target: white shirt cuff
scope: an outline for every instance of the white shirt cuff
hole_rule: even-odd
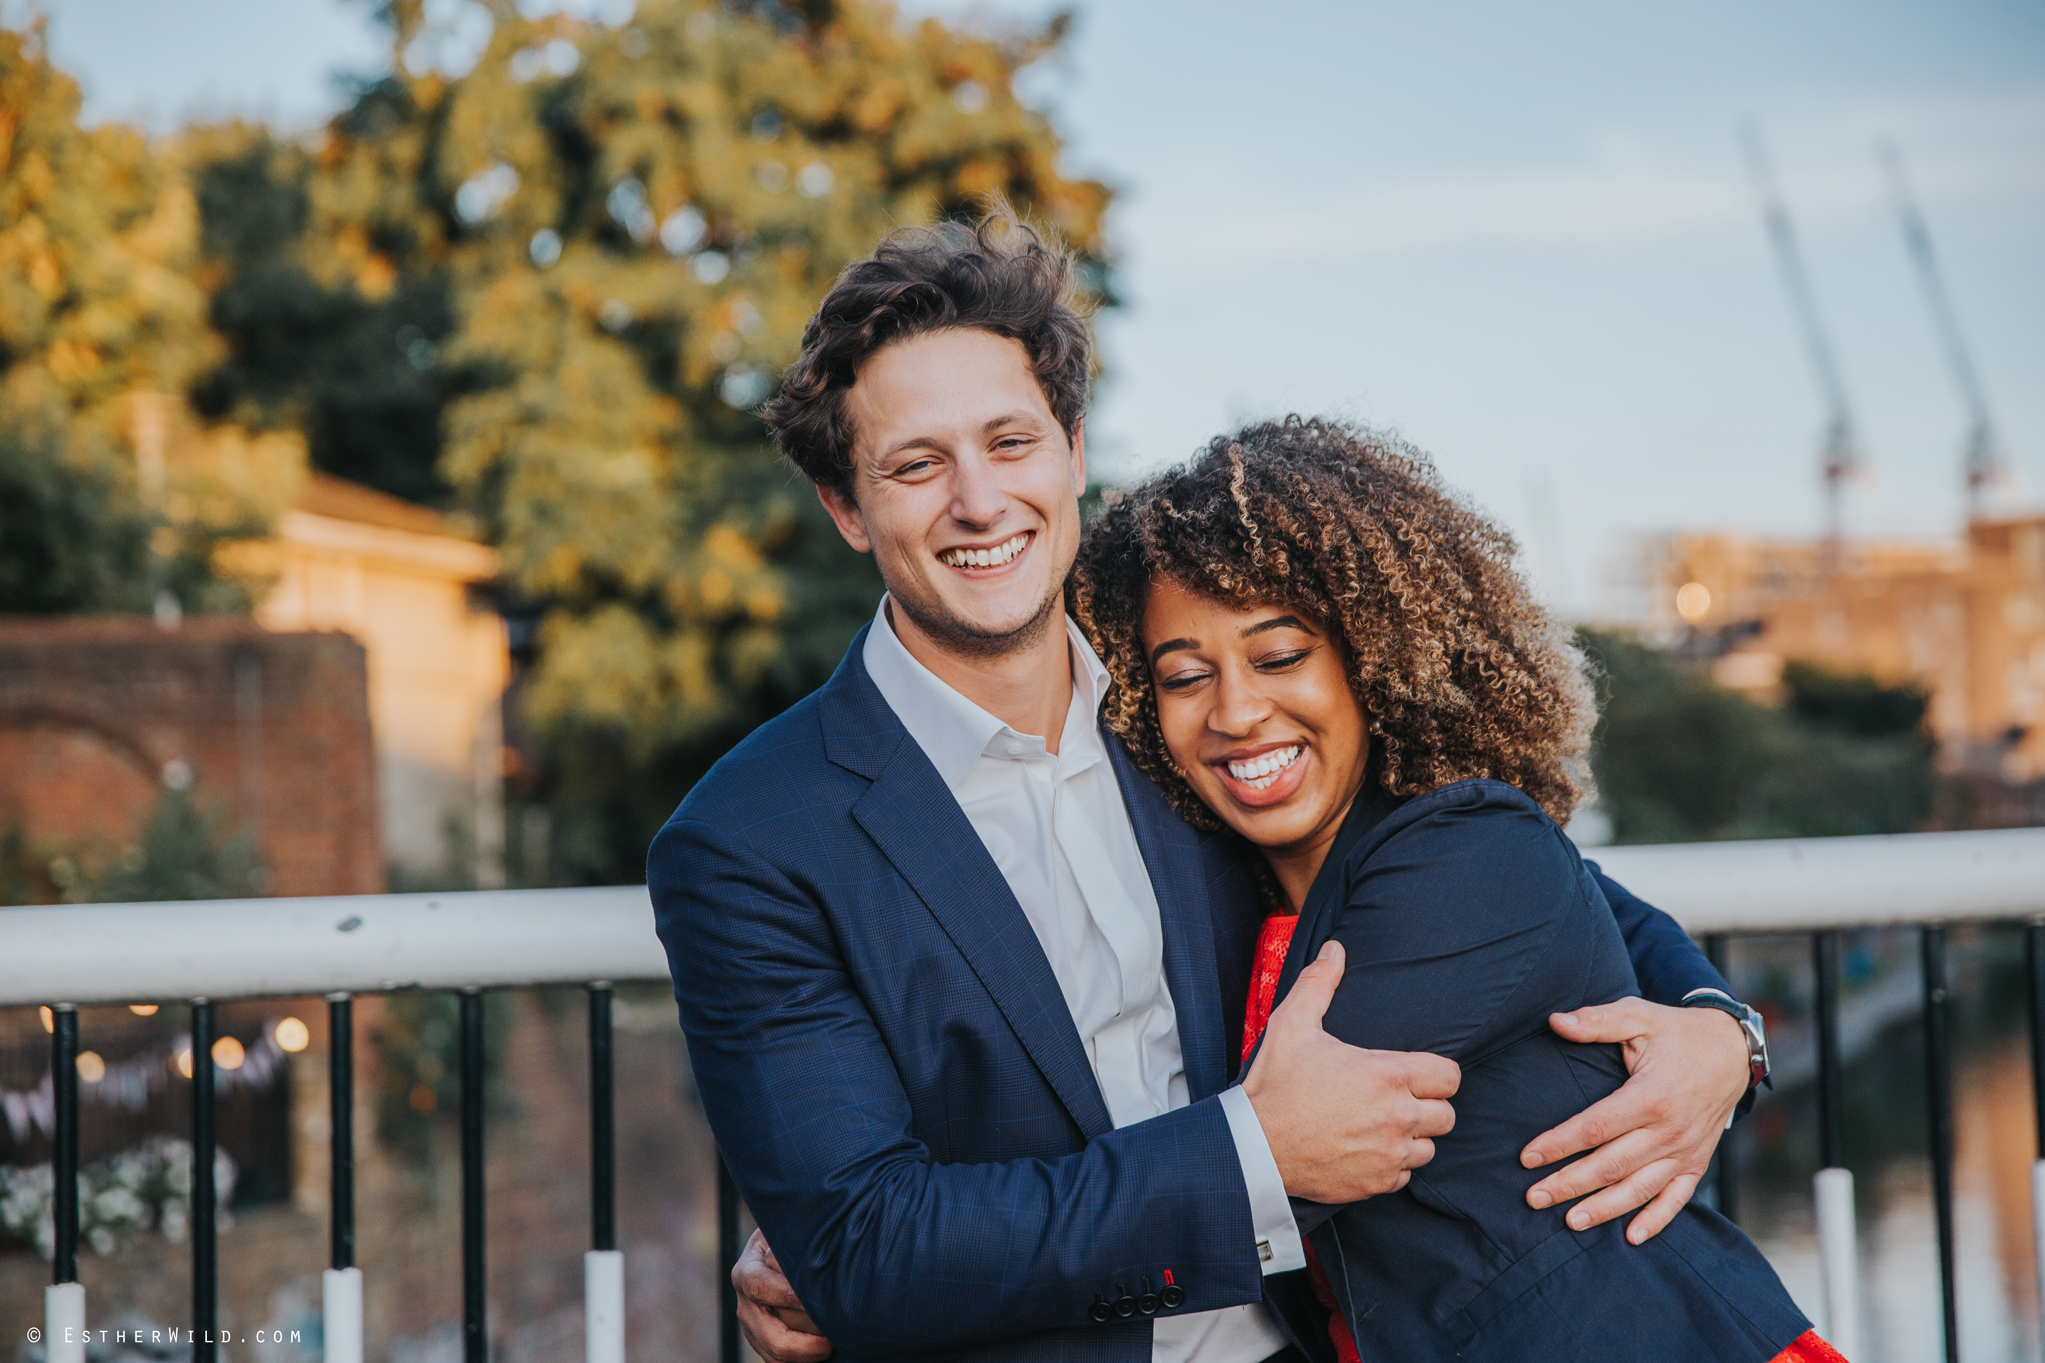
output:
[[[1262,1272],[1266,1275],[1304,1268],[1306,1262],[1302,1242],[1280,1174],[1255,1110],[1240,1086],[1228,1088],[1220,1095],[1245,1181]]]

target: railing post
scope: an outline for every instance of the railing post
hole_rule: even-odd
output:
[[[617,1247],[616,1216],[612,991],[608,981],[597,981],[588,987],[590,1067],[592,1232],[593,1248],[585,1255],[586,1324],[586,1363],[624,1363],[625,1349],[622,1254]]]
[[[78,1123],[78,1018],[74,1005],[58,1004],[52,1007],[52,1080],[55,1111],[55,1143],[53,1153],[53,1194],[54,1234],[52,1285],[46,1289],[45,1310],[47,1363],[85,1363],[85,1293],[77,1273],[79,1140]]]
[[[1818,1047],[1820,1166],[1814,1180],[1817,1228],[1827,1316],[1826,1339],[1849,1359],[1860,1353],[1859,1327],[1857,1243],[1853,1177],[1844,1160],[1844,1077],[1839,1030],[1839,931],[1825,931],[1813,935],[1816,1028]]]
[[[1737,1126],[1729,1126],[1719,1137],[1716,1153],[1717,1172],[1715,1188],[1717,1211],[1728,1220],[1737,1223],[1738,1219],[1735,1142]],[[1731,985],[1728,937],[1723,933],[1706,935],[1704,942],[1707,957],[1714,969]]]
[[[464,1363],[487,1363],[485,1248],[484,1229],[483,1062],[482,996],[478,988],[465,988],[460,994],[460,1028]]]
[[[718,1285],[720,1328],[720,1363],[739,1363],[741,1343],[737,1314],[737,1292],[731,1276],[739,1254],[738,1229],[739,1192],[720,1151],[715,1154],[718,1186]]]
[[[352,999],[346,992],[328,995],[330,1123],[330,1268],[322,1275],[324,1363],[362,1363],[364,1348],[362,1273],[355,1265],[354,1172],[352,1081]]]
[[[1926,924],[1921,933],[1923,988],[1933,1193],[1938,1240],[1946,1363],[1959,1363],[1952,1170],[1954,1140],[1951,1085],[1947,955],[1945,929],[1940,924]]]
[[[2041,1336],[2045,1336],[2045,918],[2032,918],[2026,929],[2026,973],[2035,1123],[2038,1156],[2031,1165],[2031,1186],[2034,1240],[2034,1265],[2037,1278]]]
[[[191,1204],[193,1317],[192,1322],[193,1363],[218,1363],[217,1223],[217,1191],[215,1181],[215,1066],[212,1052],[216,1038],[214,1005],[207,998],[193,1000],[191,1020],[192,1106],[192,1159]]]

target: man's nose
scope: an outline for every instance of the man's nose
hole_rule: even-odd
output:
[[[954,471],[950,515],[961,524],[977,527],[990,527],[1001,518],[1009,499],[989,461],[982,456],[968,456],[958,462]]]

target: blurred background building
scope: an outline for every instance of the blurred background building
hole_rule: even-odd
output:
[[[385,863],[413,880],[457,871],[484,889],[503,883],[503,698],[510,669],[506,628],[491,599],[499,569],[494,551],[450,530],[445,514],[315,471],[297,504],[280,518],[270,550],[277,583],[252,611],[255,622],[272,631],[327,631],[345,634],[363,647],[375,763],[379,837]]]
[[[1959,543],[1850,542],[1837,568],[1827,568],[1822,542],[1772,540],[1726,533],[1673,536],[1643,550],[1639,588],[1643,629],[1651,636],[1702,653],[1719,685],[1771,701],[1781,699],[1784,662],[1797,659],[1835,672],[1870,676],[1888,686],[1920,688],[1928,700],[1927,720],[1945,772],[2025,787],[2045,775],[2045,516],[1973,521]]]

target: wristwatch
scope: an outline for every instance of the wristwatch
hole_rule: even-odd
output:
[[[1770,1067],[1764,1021],[1759,1011],[1715,989],[1695,990],[1681,1001],[1684,1007],[1709,1007],[1725,1012],[1739,1023],[1746,1041],[1750,1066],[1750,1086],[1759,1086],[1769,1078]]]

